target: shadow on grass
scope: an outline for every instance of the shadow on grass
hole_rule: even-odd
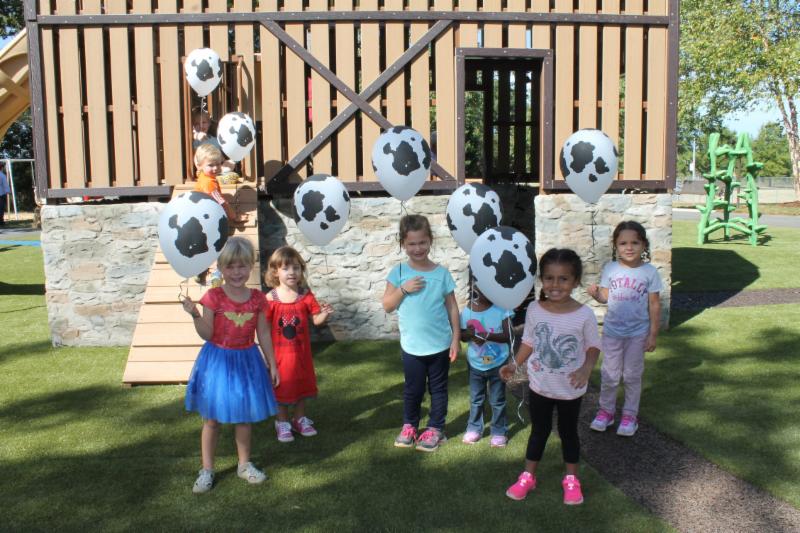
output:
[[[23,295],[45,295],[45,288],[44,284],[11,284],[0,282],[0,296]]]
[[[536,531],[562,531],[566,522],[587,530],[662,531],[665,526],[625,498],[590,469],[585,469],[583,480],[587,504],[576,509],[563,506],[560,482],[563,467],[557,436],[553,435],[540,470],[540,487],[524,502],[514,502],[503,496],[506,488],[516,477],[523,463],[525,438],[514,438],[507,449],[489,449],[488,439],[472,447],[453,439],[432,455],[391,446],[402,419],[402,370],[397,342],[362,342],[315,345],[315,362],[320,380],[320,398],[307,407],[321,434],[286,444],[276,442],[272,420],[254,425],[252,460],[271,476],[263,486],[250,486],[235,475],[236,456],[231,426],[224,426],[217,451],[215,489],[199,498],[190,492],[199,464],[200,417],[183,411],[183,386],[121,388],[93,375],[97,383],[81,386],[82,372],[91,365],[84,360],[51,369],[62,374],[52,385],[26,392],[0,406],[0,425],[11,434],[3,461],[5,478],[14,482],[0,484],[0,520],[11,530],[79,529],[118,530],[331,530],[487,530],[501,523],[517,530],[531,525],[531,516],[536,516]],[[460,423],[469,404],[465,365],[461,359],[451,372],[451,417]]]
[[[674,248],[672,254],[672,293],[677,301],[680,297],[680,293],[709,292],[717,291],[723,300],[743,290],[757,280],[760,275],[759,267],[734,251],[707,247],[687,247],[683,248]],[[672,309],[671,314],[671,327],[676,327],[700,313],[704,306],[699,306],[694,309],[686,310]],[[726,295],[720,291],[725,291]]]

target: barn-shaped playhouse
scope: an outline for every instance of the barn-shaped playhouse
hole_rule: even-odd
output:
[[[386,273],[401,257],[395,233],[402,205],[380,188],[370,162],[371,149],[382,128],[408,124],[430,140],[436,156],[430,180],[403,208],[429,216],[437,233],[432,257],[452,270],[464,297],[467,258],[449,235],[444,215],[450,192],[466,180],[482,181],[502,195],[505,224],[521,229],[534,241],[537,255],[553,245],[574,247],[586,262],[586,281],[591,283],[610,254],[609,233],[621,219],[637,219],[648,228],[654,259],[668,288],[670,279],[671,191],[674,184],[678,58],[678,0],[80,0],[26,0],[38,197],[45,199],[43,230],[49,317],[54,344],[131,344],[125,383],[185,381],[200,342],[177,302],[179,280],[157,251],[156,224],[165,199],[192,186],[191,109],[201,103],[184,80],[182,64],[189,51],[208,46],[222,56],[223,80],[206,102],[213,119],[235,109],[249,114],[257,125],[256,148],[240,163],[245,182],[227,189],[240,211],[252,212],[244,234],[255,240],[262,259],[280,244],[292,244],[309,260],[311,284],[318,296],[337,308],[327,334],[337,338],[380,338],[396,335],[396,321],[379,306]],[[591,206],[569,192],[557,163],[560,146],[571,133],[582,128],[601,128],[620,149],[618,178],[597,204]],[[315,248],[299,233],[291,217],[291,192],[304,178],[321,173],[337,175],[352,193],[350,223],[329,246]],[[203,288],[191,285],[189,294],[198,295]]]

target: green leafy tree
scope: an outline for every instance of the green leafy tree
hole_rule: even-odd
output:
[[[798,128],[797,101],[800,91],[800,3],[796,0],[735,0],[715,2],[704,0],[682,0],[681,5],[679,136],[679,150],[684,150],[686,142],[693,137],[713,131],[713,124],[731,111],[752,110],[765,102],[773,103],[781,114],[781,125],[788,144],[796,195],[800,200],[800,132]]]
[[[15,34],[25,27],[25,22],[23,12],[23,4],[22,0],[0,0],[0,38],[5,38]]]
[[[780,123],[776,122],[763,124],[756,138],[752,141],[751,146],[755,160],[764,164],[764,166],[760,172],[760,176],[777,177],[787,176],[791,175],[792,166],[788,141]]]

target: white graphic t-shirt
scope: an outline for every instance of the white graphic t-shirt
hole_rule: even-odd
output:
[[[662,285],[661,280],[655,267],[647,262],[635,268],[628,268],[616,262],[606,264],[602,272],[600,286],[608,289],[608,310],[605,317],[603,331],[606,336],[617,338],[639,337],[648,334],[650,326],[649,317],[649,294],[662,291]]]
[[[522,342],[534,349],[527,363],[527,371],[531,390],[547,398],[570,400],[583,396],[587,390],[586,386],[577,389],[569,382],[569,374],[579,369],[585,362],[586,350],[592,347],[600,349],[601,343],[596,319],[591,309],[584,305],[571,313],[553,313],[546,310],[537,302],[531,302],[527,309]]]

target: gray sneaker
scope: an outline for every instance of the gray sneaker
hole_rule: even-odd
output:
[[[434,428],[427,428],[420,436],[417,442],[416,448],[418,451],[429,452],[433,452],[437,450],[440,444],[444,443],[447,440],[443,432]]]
[[[239,465],[237,472],[238,477],[244,479],[252,484],[259,484],[266,480],[266,474],[255,467],[251,461],[243,465]]]
[[[197,473],[199,474],[194,484],[192,489],[193,493],[197,494],[206,493],[212,489],[213,483],[214,471],[209,469],[202,469]]]

